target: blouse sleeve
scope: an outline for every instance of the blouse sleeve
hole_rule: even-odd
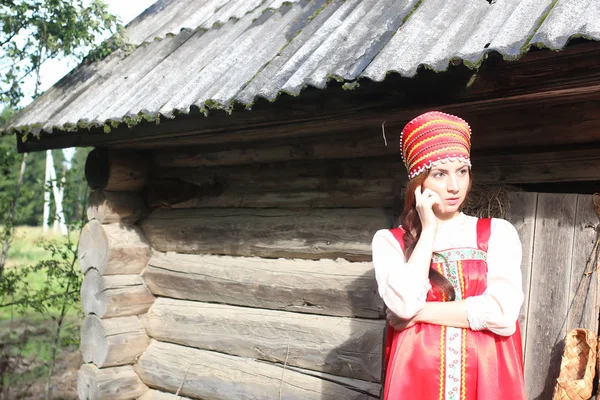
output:
[[[524,299],[523,289],[522,291],[521,256],[522,250],[521,243],[515,228],[507,221],[499,219],[492,219],[491,235],[488,243],[487,262],[488,267],[487,282],[487,288],[482,295],[466,298],[467,310],[467,317],[472,330],[488,330],[501,336],[511,336],[515,331],[520,309]]]
[[[374,236],[372,243],[372,254],[379,294],[388,308],[399,317],[405,319],[410,319],[423,309],[426,299],[427,293],[431,287],[429,280],[417,274],[406,265],[404,254],[398,242],[389,230],[380,230]]]

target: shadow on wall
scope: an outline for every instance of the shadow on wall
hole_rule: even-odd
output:
[[[380,398],[383,345],[383,336],[385,325],[383,302],[378,295],[374,271],[371,270],[355,280],[346,287],[351,308],[349,312],[355,317],[343,319],[348,321],[337,334],[342,335],[348,339],[328,354],[325,360],[325,371],[337,377],[344,377],[337,381],[352,389],[353,395],[350,399],[371,400]],[[332,400],[329,396],[323,395],[323,400]],[[323,385],[328,385],[327,380],[323,380]],[[323,393],[329,392],[323,386]],[[372,318],[364,318],[367,313]]]

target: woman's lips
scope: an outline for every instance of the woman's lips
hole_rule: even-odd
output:
[[[446,199],[446,202],[450,205],[454,205],[458,204],[458,203],[460,200],[460,198],[456,197],[458,198],[450,198]]]

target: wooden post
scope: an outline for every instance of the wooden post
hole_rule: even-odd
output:
[[[139,319],[135,316],[104,319],[100,319],[94,315],[88,315],[85,319],[81,327],[81,350],[84,361],[93,363],[99,368],[124,365],[133,364],[148,346],[149,341],[144,328]]]
[[[79,399],[86,400],[126,400],[138,398],[148,391],[148,387],[142,382],[131,366],[127,366],[103,369],[99,369],[95,366],[88,364],[81,365],[78,375],[77,388]]]

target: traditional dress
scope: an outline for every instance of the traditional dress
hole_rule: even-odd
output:
[[[516,400],[525,399],[521,339],[517,320],[523,297],[521,286],[521,245],[515,229],[507,221],[496,219],[479,219],[461,214],[439,226],[435,241],[431,267],[443,274],[453,285],[457,300],[466,299],[470,329],[450,327],[421,323],[402,331],[388,331],[387,368],[384,390],[384,400],[451,400]],[[373,260],[380,294],[388,307],[399,316],[409,317],[419,312],[427,301],[445,301],[431,287],[430,283],[421,281],[422,275],[410,270],[403,255],[402,229],[378,231],[373,240]]]

